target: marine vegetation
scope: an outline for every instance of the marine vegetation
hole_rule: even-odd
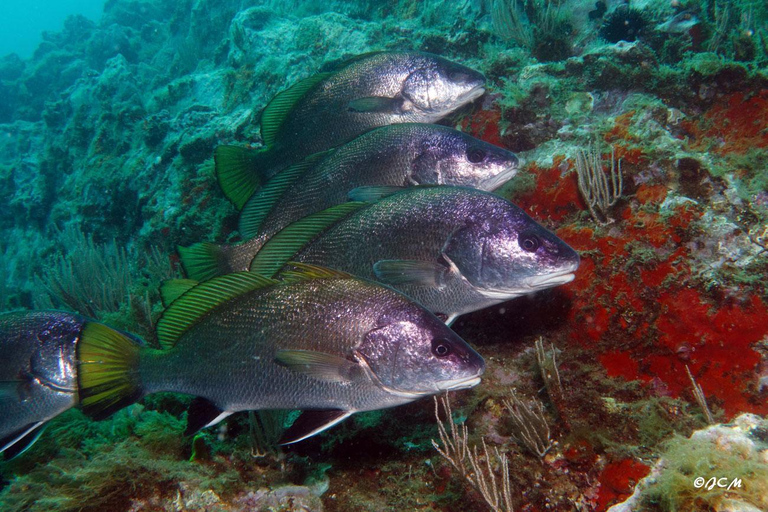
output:
[[[59,31],[49,31],[32,57],[0,56],[0,260],[0,307],[11,315],[39,315],[104,326],[128,353],[170,357],[158,343],[206,332],[205,359],[192,365],[191,348],[174,368],[180,381],[229,393],[238,387],[216,368],[239,360],[227,351],[247,337],[220,339],[234,327],[214,316],[183,314],[190,329],[169,338],[159,283],[183,276],[184,247],[207,247],[196,256],[208,265],[217,248],[272,243],[259,259],[256,249],[238,263],[248,283],[277,277],[294,255],[325,257],[328,265],[376,256],[380,245],[392,248],[394,256],[364,261],[372,274],[396,286],[418,282],[438,295],[445,276],[498,284],[496,263],[535,245],[525,229],[513,237],[482,204],[514,205],[536,233],[579,260],[558,285],[503,297],[490,285],[481,307],[434,311],[453,321],[449,328],[422,310],[430,325],[485,360],[481,383],[436,399],[421,401],[375,377],[397,378],[386,365],[364,374],[406,403],[387,409],[330,411],[298,422],[304,434],[346,419],[295,444],[278,445],[301,411],[257,412],[226,399],[218,409],[182,393],[155,392],[99,421],[87,416],[70,389],[25,358],[0,358],[0,410],[22,404],[39,389],[70,395],[42,432],[35,425],[51,415],[31,416],[0,436],[6,449],[0,467],[1,510],[256,510],[481,512],[488,510],[655,512],[768,509],[764,459],[768,388],[768,72],[768,4],[753,0],[673,1],[502,0],[361,2],[357,0],[183,1],[109,0],[99,21],[72,15]],[[290,349],[269,362],[275,372],[339,387],[368,363],[361,354],[330,358]],[[299,113],[336,78],[383,55],[432,62],[408,79],[403,61],[377,78],[345,82],[335,90],[339,99]],[[416,149],[374,139],[388,130],[370,118],[400,119],[432,103],[436,113],[415,121],[440,136]],[[90,400],[139,399],[136,373],[106,372],[110,388],[89,377]],[[438,212],[429,200],[420,209],[400,207],[408,232],[393,219],[398,198],[434,195],[463,195],[468,206]],[[308,322],[283,301],[281,310],[310,341],[331,322]],[[477,169],[481,153],[516,165],[483,168],[492,185],[460,182]],[[15,338],[27,347],[56,348],[43,328]],[[692,485],[697,476],[739,479],[742,486],[702,488]],[[370,210],[393,222],[386,229],[359,229]],[[423,220],[453,225],[433,240]],[[306,189],[321,190],[319,218],[301,209],[318,199]],[[199,284],[176,280],[166,301]],[[114,370],[95,352],[84,368]],[[431,258],[395,252],[428,245]],[[481,191],[447,192],[446,184],[480,186]],[[270,277],[248,275],[253,258]],[[329,310],[351,298],[314,301]],[[68,351],[42,350],[60,363]],[[346,174],[348,162],[365,162],[365,168]],[[391,90],[372,89],[393,77]],[[371,175],[398,177],[373,183]]]

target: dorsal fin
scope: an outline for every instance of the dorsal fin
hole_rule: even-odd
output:
[[[177,249],[179,253],[182,267],[189,278],[199,281],[205,281],[219,275],[228,274],[231,270],[227,257],[222,247],[216,245],[208,242],[198,242],[189,247],[178,246]]]
[[[198,281],[191,279],[170,279],[163,282],[160,287],[161,300],[164,307],[166,308],[179,297],[195,286],[199,284]]]
[[[279,172],[260,189],[255,192],[245,204],[240,215],[238,229],[245,240],[257,236],[264,220],[272,210],[275,204],[292,184],[317,163],[328,155],[331,151],[326,151],[309,156],[301,162]]]
[[[261,115],[261,133],[264,144],[269,147],[274,144],[280,127],[297,102],[302,97],[317,84],[331,75],[331,73],[318,73],[295,84],[289,88],[277,94],[267,105]]]
[[[296,253],[320,234],[340,220],[368,204],[363,202],[347,202],[308,216],[289,225],[269,239],[252,260],[249,268],[251,272],[255,272],[267,276],[274,276],[287,262],[291,261]]]
[[[264,178],[261,174],[262,169],[261,160],[266,151],[231,145],[219,145],[215,150],[214,156],[215,166],[215,173],[220,186],[226,197],[239,209],[258,188],[262,183]]]
[[[324,72],[336,72],[347,67],[352,64],[369,58],[377,54],[386,53],[386,51],[378,50],[368,52],[337,60],[326,63],[321,67]]]
[[[214,278],[195,286],[179,297],[166,309],[157,324],[157,337],[162,348],[172,348],[179,337],[212,311],[222,304],[232,299],[250,291],[275,284],[278,282],[253,272],[238,272]]]
[[[353,277],[351,274],[341,271],[325,267],[297,262],[287,262],[288,269],[279,273],[278,277],[284,282],[294,282],[313,279],[347,279]]]

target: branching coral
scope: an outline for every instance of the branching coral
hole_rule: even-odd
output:
[[[441,445],[432,439],[432,445],[444,459],[450,463],[459,473],[483,498],[493,512],[512,512],[511,486],[507,456],[496,448],[490,453],[484,439],[482,440],[483,452],[479,453],[476,445],[470,449],[468,441],[468,429],[464,423],[459,427],[454,423],[449,398],[445,395],[439,398],[434,397],[435,407],[435,415],[437,422]],[[497,477],[491,461],[495,457],[501,470],[501,476]],[[447,418],[448,430],[440,419],[440,405]]]
[[[608,216],[608,211],[618,200],[621,196],[623,185],[623,178],[621,168],[621,160],[616,161],[614,148],[611,149],[611,165],[608,173],[603,169],[602,158],[599,148],[595,146],[587,150],[579,149],[576,158],[576,166],[579,190],[586,202],[593,219],[600,224],[607,224],[614,221]]]

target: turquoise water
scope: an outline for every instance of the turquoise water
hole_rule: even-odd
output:
[[[512,504],[518,510],[603,510],[626,499],[662,453],[705,460],[716,448],[694,453],[664,443],[747,413],[768,415],[767,297],[765,288],[768,163],[768,10],[762,1],[703,2],[483,1],[288,1],[115,1],[4,5],[0,66],[0,249],[4,277],[0,284],[0,311],[55,309],[76,312],[157,345],[163,309],[160,283],[185,276],[177,246],[241,243],[238,208],[229,200],[213,155],[225,144],[256,152],[272,139],[260,113],[278,93],[320,73],[337,73],[368,52],[428,52],[485,75],[485,94],[429,120],[515,153],[520,167],[495,194],[512,202],[580,254],[575,278],[459,316],[451,328],[486,359],[483,381],[472,389],[450,392],[454,421],[468,425],[470,446],[487,445],[492,472],[500,483],[509,462]],[[55,418],[30,450],[0,465],[0,510],[176,510],[255,510],[271,509],[346,510],[487,510],[487,501],[431,445],[440,435],[430,397],[392,409],[361,413],[308,440],[282,448],[274,443],[288,419],[239,412],[193,437],[184,435],[191,397],[158,393],[97,422],[76,407]],[[647,490],[634,510],[715,510],[724,493],[704,496],[670,478]],[[742,477],[751,484],[735,497],[759,509],[768,509],[765,462],[750,461],[682,477]],[[279,164],[302,164],[301,143],[342,124],[334,111],[321,110],[296,123],[297,133],[285,136]],[[402,112],[413,106],[415,96],[368,93],[342,104],[341,111]],[[437,248],[442,259],[400,266],[437,286],[450,256],[448,241]],[[3,368],[11,376],[0,398],[24,401],[25,371]],[[531,408],[522,418],[543,436],[539,444],[527,442],[511,411],[521,409],[513,395]],[[428,235],[416,228],[407,237],[419,242]],[[700,384],[706,405],[694,396],[695,382]],[[314,153],[347,143],[339,138]]]
[[[43,39],[43,32],[60,32],[66,17],[74,15],[81,15],[94,22],[99,22],[103,9],[104,1],[83,1],[79,0],[61,1],[53,1],[41,0],[26,2],[9,0],[3,4],[3,17],[6,28],[0,37],[0,55],[15,53],[25,59],[31,57],[34,51]]]

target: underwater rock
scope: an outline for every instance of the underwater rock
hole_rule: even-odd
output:
[[[311,487],[292,485],[286,485],[272,489],[260,489],[254,492],[250,492],[233,500],[235,507],[231,510],[239,512],[270,510],[300,510],[310,512],[323,512],[323,503]]]
[[[729,423],[709,426],[695,432],[687,439],[678,437],[669,442],[667,452],[659,459],[649,475],[638,483],[633,494],[625,501],[610,508],[607,512],[641,512],[650,504],[661,505],[663,510],[714,510],[720,512],[750,512],[768,509],[768,421],[753,414],[742,414]]]

